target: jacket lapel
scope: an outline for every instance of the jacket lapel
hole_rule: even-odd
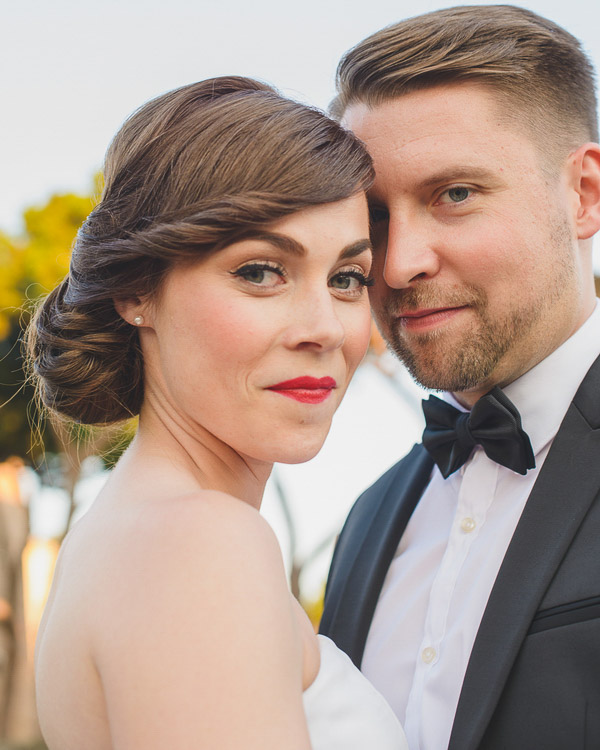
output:
[[[522,514],[491,593],[473,648],[464,680],[448,750],[476,750],[495,709],[506,681],[542,598],[592,503],[600,491],[600,386],[600,357],[589,371],[569,408]]]
[[[356,665],[360,666],[371,621],[386,574],[408,521],[430,477],[433,466],[432,460],[421,445],[416,445],[406,457],[383,476],[358,499],[340,536],[330,571],[320,632],[331,637],[341,649],[347,653]],[[395,481],[400,473],[402,481]]]

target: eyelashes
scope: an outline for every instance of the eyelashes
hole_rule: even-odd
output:
[[[248,263],[230,272],[232,276],[239,278],[258,289],[265,290],[275,289],[286,282],[287,274],[284,268],[278,264],[262,261]],[[356,268],[339,270],[329,278],[328,284],[331,288],[348,296],[356,296],[362,292],[364,288],[374,285],[374,279]]]
[[[475,191],[469,187],[461,185],[455,185],[443,191],[439,196],[436,202],[441,205],[459,205],[470,199],[474,195]]]
[[[356,281],[359,287],[371,287],[374,283],[374,279],[357,270],[340,271],[330,279],[329,285],[335,288],[344,289],[350,288],[352,281]],[[334,285],[336,281],[341,282],[339,286]]]
[[[433,206],[459,206],[462,204],[469,203],[479,192],[478,187],[458,183],[442,190],[435,198],[431,198]],[[383,205],[369,204],[369,219],[372,230],[378,225],[389,222],[390,216],[388,209]]]
[[[232,272],[232,275],[241,278],[254,285],[264,288],[271,288],[277,286],[285,280],[286,276],[284,269],[278,265],[265,262],[246,264]]]

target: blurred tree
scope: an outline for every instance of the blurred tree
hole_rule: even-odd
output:
[[[0,232],[0,414],[0,465],[5,477],[16,459],[6,460],[11,456],[18,456],[29,461],[46,476],[44,481],[63,488],[70,499],[68,518],[62,536],[66,533],[75,508],[74,495],[83,459],[105,452],[114,460],[132,435],[131,427],[125,439],[122,430],[99,430],[75,426],[48,418],[38,411],[33,399],[33,388],[27,382],[23,366],[22,336],[35,303],[61,280],[68,271],[70,252],[77,230],[94,205],[94,199],[89,196],[68,194],[52,196],[45,205],[24,211],[24,233],[16,239]],[[29,531],[26,509],[8,492],[6,480],[0,488],[0,637],[0,739],[24,742],[39,738],[33,694],[33,665],[27,654],[24,624],[25,603],[21,586],[22,552]],[[99,180],[95,192],[99,193]]]
[[[29,532],[29,521],[26,507],[20,502],[17,484],[11,489],[7,480],[17,459],[7,460],[11,455],[26,458],[39,467],[45,449],[62,457],[68,455],[62,433],[52,428],[35,410],[32,387],[26,383],[21,348],[22,334],[34,302],[58,283],[67,273],[71,246],[78,228],[94,205],[91,197],[69,194],[53,196],[44,206],[28,209],[24,214],[24,232],[20,238],[11,238],[0,232],[0,406],[0,480],[0,535],[0,736],[5,740],[21,741],[38,740],[40,736],[36,718],[33,684],[33,664],[27,653],[22,576],[22,554]],[[72,498],[75,476],[79,474],[79,464],[75,466],[60,479]],[[38,436],[35,425],[41,428]]]
[[[78,229],[96,203],[94,196],[70,194],[53,195],[44,206],[27,209],[24,213],[24,234],[15,240],[0,232],[0,263],[3,269],[0,284],[0,462],[13,454],[28,459],[38,468],[46,453],[59,454],[59,469],[52,481],[65,489],[71,499],[70,519],[74,509],[74,490],[83,460],[90,455],[105,454],[107,463],[114,463],[134,433],[132,425],[110,430],[84,428],[44,417],[36,408],[32,386],[27,383],[23,367],[22,336],[36,302],[53,288],[68,272],[71,248]],[[100,174],[95,178],[93,195],[99,195],[102,187]]]
[[[0,341],[8,337],[12,317],[18,312],[22,303],[22,295],[19,291],[19,282],[22,275],[22,267],[23,255],[19,253],[15,244],[5,233],[0,232],[0,266],[2,270],[0,277]]]
[[[24,214],[24,234],[15,240],[0,232],[0,263],[2,270],[0,283],[0,461],[11,455],[28,456],[35,464],[44,448],[53,452],[60,448],[54,430],[42,430],[43,441],[35,439],[30,424],[36,424],[36,415],[31,412],[32,388],[25,383],[21,346],[22,332],[29,319],[31,307],[39,298],[50,291],[64,276],[68,269],[71,246],[78,228],[93,207],[95,201],[89,196],[67,194],[52,196],[44,206],[27,209]]]
[[[39,730],[35,710],[33,672],[33,666],[27,647],[24,611],[22,554],[27,542],[29,530],[29,514],[21,494],[19,475],[24,465],[20,459],[14,458],[0,464],[0,736],[6,739],[26,741],[39,738]]]

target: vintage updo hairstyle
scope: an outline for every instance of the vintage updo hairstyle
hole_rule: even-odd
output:
[[[104,167],[105,185],[101,200],[86,220],[75,239],[68,276],[41,303],[31,322],[26,336],[29,361],[42,403],[51,410],[74,421],[87,424],[110,424],[138,414],[143,400],[144,372],[137,328],[124,321],[115,310],[114,300],[154,295],[171,266],[196,259],[243,238],[245,234],[303,208],[341,200],[369,187],[373,177],[371,161],[358,140],[319,111],[284,98],[266,84],[240,77],[223,77],[188,85],[161,96],[142,106],[126,121],[108,149]]]

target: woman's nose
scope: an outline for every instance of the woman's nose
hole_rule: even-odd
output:
[[[345,337],[345,329],[338,315],[337,305],[345,303],[335,300],[328,289],[323,293],[307,295],[295,305],[292,314],[292,320],[285,334],[285,344],[293,349],[306,348],[322,351],[335,350],[343,345]]]

